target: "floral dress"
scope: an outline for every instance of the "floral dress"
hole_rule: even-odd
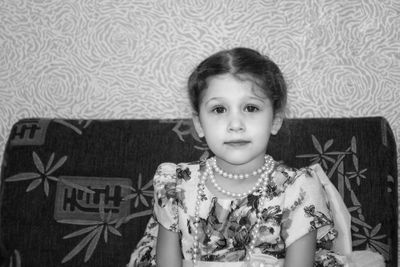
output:
[[[262,213],[262,221],[259,228],[259,236],[256,241],[254,253],[269,255],[278,259],[285,258],[285,249],[294,242],[311,231],[317,230],[317,249],[315,266],[342,266],[339,257],[329,251],[330,245],[337,234],[333,227],[333,221],[324,189],[312,168],[292,169],[278,162],[268,181],[266,197],[264,203],[260,203],[261,192],[257,191],[242,198],[228,198],[220,199],[215,196],[205,187],[201,196],[199,229],[200,261],[229,262],[235,262],[244,261],[252,237],[251,232],[256,222],[256,212],[260,209]],[[194,214],[201,167],[199,162],[178,164],[164,163],[159,166],[154,177],[154,216],[156,221],[168,230],[179,233],[183,258],[190,261],[192,257]],[[148,258],[149,267],[152,259]]]

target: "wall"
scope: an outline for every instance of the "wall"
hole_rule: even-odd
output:
[[[0,1],[0,156],[3,151],[12,124],[23,117],[105,118],[165,118],[190,117],[190,110],[185,91],[185,81],[190,71],[201,59],[218,50],[238,46],[249,46],[267,54],[280,65],[287,78],[290,88],[288,117],[332,117],[383,116],[389,121],[398,143],[400,142],[400,40],[399,36],[400,20],[400,2],[392,0],[287,1],[203,0],[142,0],[138,1],[128,0],[89,1],[67,0],[42,1],[36,0]]]

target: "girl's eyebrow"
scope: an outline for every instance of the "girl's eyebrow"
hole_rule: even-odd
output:
[[[207,99],[204,103],[206,104],[212,101],[220,101],[224,99],[223,97],[213,97],[209,99]]]
[[[258,101],[264,103],[267,101],[268,97],[255,96],[251,96],[247,98],[249,99],[247,100],[251,100]]]

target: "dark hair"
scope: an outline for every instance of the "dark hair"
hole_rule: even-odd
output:
[[[287,87],[281,71],[275,63],[267,57],[252,49],[239,47],[228,50],[223,50],[212,55],[200,63],[192,73],[188,80],[188,85],[189,97],[194,111],[199,112],[199,106],[201,101],[202,93],[208,87],[207,80],[209,77],[229,73],[241,80],[249,79],[262,89],[272,102],[275,113],[284,109],[287,97]]]

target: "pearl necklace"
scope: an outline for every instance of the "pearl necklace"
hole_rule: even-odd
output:
[[[255,171],[254,170],[253,175],[257,175],[259,172],[259,170],[263,171],[259,177],[257,181],[252,188],[245,192],[239,193],[231,192],[222,188],[217,182],[213,173],[210,169],[212,168],[206,168],[209,177],[211,182],[216,189],[220,192],[230,197],[236,198],[240,198],[250,194],[254,192],[260,185],[263,181],[264,179],[268,178],[269,173],[272,171],[273,166],[274,162],[271,156],[267,155],[265,155],[265,161],[264,165]],[[208,160],[207,162],[207,166],[211,165],[215,165],[216,167],[216,160],[214,156],[210,161],[211,162],[210,164]],[[249,174],[243,174],[245,177],[245,175],[249,176]]]
[[[237,180],[238,179],[243,180],[241,179],[246,179],[250,177],[250,175],[255,176],[260,174],[268,169],[271,164],[273,160],[271,156],[265,154],[264,159],[264,165],[251,173],[239,174],[234,174],[226,172],[219,167],[216,162],[216,158],[214,157],[210,159],[213,169],[222,176],[226,178]]]
[[[192,252],[192,257],[193,265],[196,266],[197,264],[197,259],[199,255],[199,241],[198,230],[200,219],[200,207],[202,195],[204,194],[205,182],[209,176],[211,181],[218,191],[231,197],[238,198],[254,193],[257,189],[261,189],[261,196],[259,200],[259,208],[256,212],[257,219],[252,232],[252,239],[249,246],[248,252],[246,256],[246,261],[250,261],[251,256],[253,253],[259,229],[259,226],[262,220],[262,210],[261,205],[265,202],[266,194],[266,188],[268,183],[268,179],[270,174],[274,168],[274,162],[271,156],[265,156],[265,161],[269,163],[262,166],[267,166],[264,171],[260,176],[255,185],[249,191],[242,193],[236,193],[228,191],[223,189],[216,183],[213,171],[211,166],[210,161],[213,162],[216,158],[212,158],[206,161],[206,168],[199,180],[197,191],[197,195],[195,208],[194,229],[194,240]]]

